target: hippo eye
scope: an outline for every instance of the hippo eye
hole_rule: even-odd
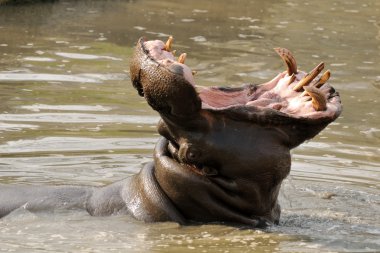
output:
[[[201,152],[198,150],[193,148],[189,148],[186,155],[187,160],[191,161],[195,161],[199,160],[199,159],[201,156]]]

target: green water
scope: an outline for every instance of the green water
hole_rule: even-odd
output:
[[[166,1],[69,1],[21,6],[0,6],[0,183],[13,184],[66,184],[102,186],[136,173],[152,156],[152,150],[158,138],[156,124],[159,118],[131,86],[129,78],[129,61],[134,43],[142,36],[151,39],[166,39],[169,34],[175,37],[175,47],[179,53],[187,52],[187,65],[198,72],[196,82],[201,85],[238,85],[249,82],[263,83],[285,69],[272,47],[285,47],[293,51],[301,69],[308,71],[323,60],[332,73],[331,84],[340,92],[344,107],[342,116],[314,139],[294,150],[291,174],[284,183],[280,198],[283,211],[281,224],[263,231],[245,230],[219,225],[181,227],[172,223],[145,224],[128,217],[92,217],[83,212],[30,213],[20,209],[0,221],[0,251],[9,252],[212,252],[343,252],[374,252],[380,249],[380,198],[379,194],[380,168],[380,2],[376,0],[360,1]]]

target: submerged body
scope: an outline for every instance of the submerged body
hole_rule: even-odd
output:
[[[341,109],[339,95],[326,82],[326,72],[318,81],[312,82],[323,68],[321,64],[314,70],[308,74],[298,71],[295,60],[289,51],[282,49],[276,50],[288,65],[288,71],[280,74],[271,81],[262,85],[245,85],[239,88],[197,88],[190,68],[184,64],[186,55],[182,54],[176,62],[171,49],[172,38],[166,43],[159,41],[146,41],[141,38],[137,44],[130,68],[133,85],[154,110],[158,111],[162,118],[157,129],[162,137],[156,145],[153,162],[145,166],[139,174],[102,188],[87,187],[53,186],[42,187],[34,186],[0,186],[0,216],[4,216],[16,208],[23,207],[33,211],[55,208],[83,208],[93,215],[130,214],[140,220],[152,222],[157,221],[174,221],[184,225],[190,222],[226,222],[236,224],[243,224],[256,227],[271,223],[278,223],[280,216],[280,207],[277,200],[282,181],[288,175],[291,165],[290,149],[313,137],[339,116]]]

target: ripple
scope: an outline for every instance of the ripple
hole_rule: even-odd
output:
[[[203,36],[193,36],[195,37],[191,37],[190,39],[196,42],[205,42],[208,40]]]
[[[344,12],[349,13],[359,13],[359,10],[353,9],[349,9],[351,10],[344,10]]]
[[[112,110],[112,108],[99,105],[92,106],[86,105],[55,105],[37,104],[33,104],[35,105],[30,105],[20,106],[20,108],[32,111],[38,112],[41,110],[50,110],[69,111],[108,111]]]
[[[32,153],[35,155],[36,152],[45,152],[49,153],[53,152],[76,151],[89,151],[131,149],[151,149],[156,141],[156,138],[96,138],[74,137],[46,137],[40,139],[26,140],[8,141],[6,144],[0,145],[0,154],[19,153]]]
[[[18,73],[0,73],[0,81],[55,81],[70,82],[91,83],[99,83],[101,80],[93,78],[77,76],[75,75],[50,74],[44,74],[40,73],[40,74]]]
[[[146,30],[146,28],[141,26],[134,26],[133,28],[137,30],[144,31],[142,30]]]
[[[359,147],[355,144],[337,143],[331,143],[315,141],[305,143],[298,147],[298,150],[304,150],[310,154],[313,152],[321,154],[322,153],[335,154],[336,157],[350,157],[351,159],[355,159],[355,157],[379,157],[379,148],[376,146],[367,146],[363,145]],[[321,157],[317,156],[316,158],[318,159]]]
[[[292,175],[298,178],[320,182],[336,182],[370,186],[378,185],[378,180],[380,173],[378,170],[378,165],[376,162],[372,162],[360,160],[355,160],[346,158],[327,156],[316,157],[313,155],[298,155],[293,155],[292,171]]]
[[[196,21],[194,20],[196,19],[187,18],[183,18],[185,19],[181,19],[181,22],[188,23]]]
[[[330,66],[336,67],[340,67],[345,66],[348,64],[346,63],[331,63]]]
[[[238,34],[238,37],[241,38],[245,39],[246,38],[256,38],[260,39],[264,38],[263,36],[255,34]]]
[[[122,61],[124,59],[108,56],[101,56],[88,54],[74,53],[61,52],[57,52],[56,55],[59,56],[66,58],[74,59],[89,60],[107,59],[108,60]]]
[[[196,13],[207,13],[208,11],[209,10],[197,9],[193,9],[193,11],[191,12]]]
[[[114,114],[110,115],[100,114],[71,113],[35,113],[33,114],[0,114],[0,120],[3,121],[31,122],[43,122],[66,123],[121,123],[144,124],[156,124],[160,118],[157,116],[127,115],[118,115]]]
[[[66,82],[87,83],[100,83],[104,80],[123,80],[127,78],[127,74],[103,74],[87,73],[75,75],[70,74],[70,75],[59,74],[37,73],[10,73],[0,73],[0,81],[49,81],[47,82],[54,81]]]
[[[52,62],[56,61],[55,59],[46,57],[24,57],[23,60],[28,61],[44,62]]]
[[[0,122],[0,131],[19,131],[23,129],[38,129],[39,127],[40,126],[28,124],[12,124],[4,123]]]
[[[243,16],[239,17],[229,17],[229,19],[233,20],[244,21],[248,21],[252,23],[254,22],[261,21],[258,19],[252,18],[250,17]]]

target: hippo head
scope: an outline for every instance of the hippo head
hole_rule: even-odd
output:
[[[167,42],[139,40],[136,46],[130,69],[132,83],[140,95],[144,97],[152,108],[159,112],[162,118],[157,129],[164,138],[160,140],[155,149],[155,176],[159,185],[176,207],[187,220],[202,222],[227,222],[259,226],[268,222],[279,222],[280,209],[277,199],[282,180],[289,174],[291,162],[290,149],[313,137],[338,117],[342,110],[339,95],[327,82],[330,72],[326,71],[320,78],[316,78],[323,69],[323,62],[309,73],[299,71],[293,56],[288,50],[280,48],[276,49],[289,69],[277,75],[272,81],[259,85],[248,84],[238,88],[202,87],[195,86],[192,70],[184,64],[186,54],[179,55],[178,61],[171,50],[172,37]]]

